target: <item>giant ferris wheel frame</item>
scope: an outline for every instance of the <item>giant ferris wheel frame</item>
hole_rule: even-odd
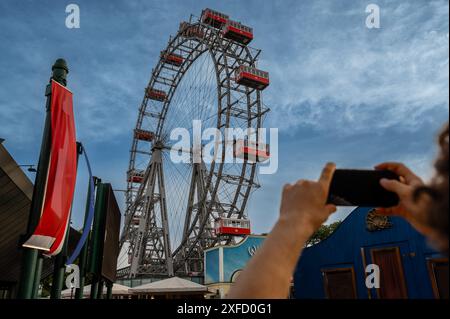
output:
[[[220,243],[232,241],[232,237],[218,237],[210,224],[219,217],[234,218],[239,219],[245,216],[244,212],[251,192],[258,187],[256,170],[257,164],[246,161],[240,164],[240,174],[229,174],[225,167],[225,151],[220,161],[214,161],[207,167],[204,163],[192,164],[192,172],[182,237],[176,247],[172,248],[167,207],[167,196],[164,178],[164,153],[170,149],[165,137],[164,127],[172,101],[179,85],[197,59],[206,54],[212,59],[217,86],[217,115],[216,128],[222,132],[230,127],[235,121],[239,121],[257,132],[262,128],[263,117],[270,109],[263,107],[260,90],[235,83],[235,70],[242,66],[255,67],[261,51],[224,37],[220,30],[191,16],[189,23],[182,24],[176,36],[170,38],[164,54],[175,55],[183,58],[183,62],[179,66],[168,63],[162,56],[152,73],[148,88],[164,90],[167,94],[164,101],[156,102],[145,96],[140,107],[135,131],[145,131],[144,122],[145,118],[151,118],[153,122],[151,146],[135,136],[132,144],[128,174],[137,170],[136,156],[148,156],[148,163],[138,187],[132,179],[128,181],[126,197],[127,206],[124,226],[120,241],[121,249],[127,250],[130,266],[119,270],[119,277],[125,278],[144,277],[158,277],[199,274],[203,271],[203,251]],[[225,185],[232,185],[232,195],[227,202],[219,196],[219,189]],[[194,28],[197,32],[187,32],[187,27]],[[227,141],[223,140],[223,150]]]

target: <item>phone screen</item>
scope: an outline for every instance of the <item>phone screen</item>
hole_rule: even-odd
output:
[[[399,180],[399,176],[390,171],[382,170],[336,170],[331,184],[328,203],[340,206],[378,207],[390,207],[397,206],[399,202],[397,194],[385,190],[380,184],[380,179],[394,179]]]

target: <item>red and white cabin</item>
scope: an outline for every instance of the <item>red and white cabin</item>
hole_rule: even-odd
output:
[[[270,83],[269,74],[270,73],[247,66],[241,66],[235,70],[235,79],[236,83],[256,89],[263,90],[269,86]]]
[[[161,54],[161,60],[165,63],[176,66],[178,66],[178,67],[182,65],[184,61],[183,57],[180,55],[172,53],[168,53],[164,51],[162,51]]]
[[[166,92],[163,92],[165,91],[149,88],[146,91],[146,95],[149,99],[163,102],[166,100],[167,96]]]
[[[227,23],[229,19],[229,16],[227,15],[211,9],[208,8],[202,11],[201,19],[201,22],[212,26],[213,27],[220,29],[223,25]]]
[[[189,38],[195,38],[202,39],[204,38],[205,34],[202,29],[199,25],[193,25],[187,22],[182,22],[180,25],[179,30],[184,37]]]
[[[131,225],[138,226],[139,226],[140,222],[140,219],[135,217],[136,218],[133,218],[131,222],[133,224]]]
[[[222,31],[222,33],[225,38],[241,43],[245,45],[249,44],[253,39],[253,29],[240,23],[240,22],[230,20],[223,26]]]
[[[239,140],[234,142],[234,157],[242,159],[254,163],[260,162],[264,162],[270,159],[270,145],[262,143],[258,143],[254,141],[243,140]]]
[[[149,142],[153,142],[155,134],[152,132],[139,129],[135,129],[134,133],[134,137],[139,140],[142,141]]]
[[[250,235],[251,233],[250,220],[244,219],[221,218],[218,218],[215,222],[215,231],[217,236],[228,235],[241,236]]]
[[[145,172],[143,171],[139,171],[133,170],[128,173],[128,182],[133,183],[137,183],[139,184],[143,182],[145,176]]]

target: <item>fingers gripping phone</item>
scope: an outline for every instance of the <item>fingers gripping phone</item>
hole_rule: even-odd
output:
[[[328,199],[328,203],[338,206],[381,207],[391,207],[399,205],[399,198],[397,194],[385,190],[380,184],[380,179],[392,179],[399,180],[399,176],[390,171],[384,170],[336,170],[332,180]]]

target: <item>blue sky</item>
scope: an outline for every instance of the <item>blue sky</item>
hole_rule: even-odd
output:
[[[50,67],[56,58],[65,57],[70,67],[68,86],[74,93],[78,140],[83,142],[89,154],[94,173],[112,184],[117,189],[124,189],[131,139],[139,105],[153,68],[170,35],[176,32],[180,21],[188,19],[191,14],[199,14],[205,6],[225,12],[255,29],[255,39],[252,46],[263,50],[259,66],[271,73],[271,85],[264,93],[264,103],[272,109],[265,125],[280,128],[280,165],[277,175],[261,177],[262,188],[252,196],[248,209],[256,233],[269,231],[277,217],[282,184],[301,178],[317,178],[323,165],[330,160],[345,168],[369,168],[384,160],[404,161],[427,179],[432,175],[431,163],[436,151],[433,141],[438,130],[448,118],[449,108],[448,73],[449,51],[449,29],[448,1],[343,1],[239,0],[217,1],[194,0],[172,1],[24,1],[2,0],[0,6],[0,136],[5,139],[5,145],[20,164],[32,164],[37,162],[44,119],[44,89],[50,75]],[[74,210],[74,225],[81,225],[86,187],[86,168],[80,167]],[[370,3],[377,3],[381,9],[381,29],[367,29],[365,8]],[[81,12],[81,29],[67,29],[65,7],[71,3],[79,4]],[[341,210],[333,219],[343,218],[348,210]],[[117,196],[123,205],[122,193]]]

